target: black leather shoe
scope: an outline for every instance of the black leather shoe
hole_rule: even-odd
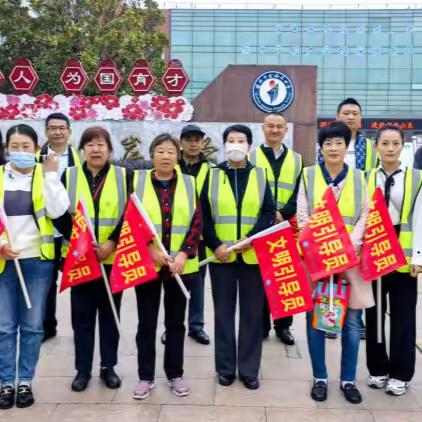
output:
[[[247,389],[254,390],[258,389],[260,385],[259,382],[258,378],[255,378],[244,376],[239,375],[240,380],[242,381],[244,385]]]
[[[13,407],[14,406],[15,398],[15,391],[14,387],[10,386],[5,386],[1,388],[0,393],[0,409],[8,409]]]
[[[343,392],[344,396],[346,400],[353,404],[357,404],[362,402],[362,397],[359,391],[356,387],[354,383],[345,383],[344,388],[341,384],[340,387]]]
[[[85,373],[81,371],[78,371],[71,385],[71,389],[74,391],[79,392],[83,391],[87,388],[91,375]]]
[[[108,388],[112,389],[116,389],[120,387],[121,385],[121,381],[119,377],[115,372],[113,368],[109,368],[101,368],[100,371],[100,377],[105,383]]]
[[[232,385],[235,380],[236,376],[234,375],[220,375],[219,373],[218,378],[218,383],[223,386],[228,386]]]
[[[325,338],[333,340],[337,339],[338,336],[337,333],[330,332],[326,332],[325,334]]]
[[[57,330],[53,329],[55,330],[45,330],[44,333],[43,337],[42,342],[44,342],[50,339],[55,337],[57,334]]]
[[[24,408],[29,407],[34,403],[34,399],[31,387],[27,385],[19,385],[18,388],[16,400],[16,407],[19,408]]]
[[[328,384],[323,381],[317,381],[319,382],[314,382],[314,384],[311,390],[311,398],[316,401],[320,401],[321,402],[326,400],[327,398],[327,393],[328,389],[327,385]]]
[[[277,335],[282,343],[283,343],[290,346],[295,344],[295,341],[293,336],[288,328],[285,328],[278,331],[277,330]]]
[[[162,334],[160,340],[163,345],[167,344],[166,343],[166,332],[162,332],[164,333]]]
[[[210,343],[210,339],[208,335],[206,334],[204,330],[199,330],[188,333],[190,334],[188,335],[197,342],[204,345],[209,345]]]

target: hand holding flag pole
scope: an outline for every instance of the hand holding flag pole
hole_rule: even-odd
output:
[[[121,329],[120,325],[119,318],[115,305],[109,282],[107,275],[105,271],[104,264],[100,261],[100,265],[102,276],[112,311],[116,326],[118,333],[121,338]],[[90,230],[95,243],[97,243],[95,232],[92,226],[91,220],[89,217],[85,203],[84,199],[81,196],[80,200],[82,207],[84,211],[84,215],[88,225],[89,230]]]
[[[232,245],[227,248],[227,252],[231,252],[235,249],[243,246],[248,244],[254,240],[260,237],[270,234],[279,230],[290,226],[289,221],[284,221],[269,228],[264,230],[244,239],[238,241]],[[217,256],[213,255],[199,262],[199,268],[215,260]]]
[[[154,225],[150,220],[148,216],[143,207],[143,206],[136,193],[132,193],[131,196],[133,200],[135,205],[147,224],[154,235],[157,242],[159,249],[165,254],[167,258],[171,258],[170,257],[163,244],[158,234]],[[174,278],[175,278],[179,286],[187,300],[190,300],[190,295],[183,282],[179,274],[175,274]]]
[[[23,294],[26,306],[29,310],[32,308],[28,292],[18,258],[14,258],[13,260]],[[7,218],[4,208],[2,204],[0,204],[0,219],[4,226],[5,231],[8,239],[8,243],[9,243],[12,249],[16,249],[14,247],[13,241],[9,233],[9,230]]]

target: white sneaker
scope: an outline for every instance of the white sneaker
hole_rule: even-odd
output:
[[[377,389],[381,389],[385,387],[387,383],[388,379],[388,376],[371,376],[371,374],[368,378],[368,382],[367,382],[369,387]]]
[[[390,378],[387,383],[386,389],[386,393],[392,395],[396,396],[400,396],[406,393],[408,387],[408,383],[397,379]]]

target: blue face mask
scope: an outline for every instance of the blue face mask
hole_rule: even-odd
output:
[[[9,152],[9,158],[11,163],[16,167],[20,169],[26,169],[32,167],[36,164],[35,158],[35,154],[34,153],[26,152]]]

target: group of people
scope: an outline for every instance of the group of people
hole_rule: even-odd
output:
[[[351,286],[351,293],[341,338],[341,389],[349,402],[358,403],[363,399],[355,383],[359,346],[363,326],[366,332],[368,384],[394,395],[404,395],[415,369],[417,274],[422,272],[422,241],[412,234],[422,231],[421,172],[401,165],[400,158],[405,139],[400,128],[387,126],[379,131],[374,144],[360,133],[361,107],[356,100],[349,98],[339,104],[336,123],[319,131],[318,165],[303,168],[302,157],[282,143],[288,129],[286,121],[279,113],[266,115],[262,127],[266,142],[254,149],[251,129],[244,125],[231,125],[223,132],[224,161],[213,167],[202,153],[205,134],[199,126],[188,125],[183,128],[179,140],[164,132],[152,140],[149,151],[151,161],[112,164],[113,145],[109,133],[100,126],[89,127],[83,132],[77,151],[69,143],[71,129],[69,119],[64,114],[54,113],[46,119],[46,144],[39,150],[37,133],[25,123],[14,126],[7,131],[4,143],[8,159],[0,168],[0,197],[8,223],[0,244],[0,408],[27,407],[34,402],[32,384],[42,342],[56,335],[55,305],[58,273],[67,253],[74,215],[79,198],[83,197],[95,232],[97,257],[109,277],[123,221],[123,216],[129,195],[135,191],[168,253],[163,252],[155,239],[147,246],[158,271],[158,279],[135,286],[138,314],[136,342],[138,353],[138,382],[133,391],[134,399],[146,399],[154,387],[158,312],[163,288],[165,333],[160,333],[164,348],[164,368],[170,389],[176,396],[188,396],[190,389],[183,375],[186,299],[176,280],[178,275],[190,293],[188,335],[203,345],[211,342],[204,328],[204,290],[205,266],[199,267],[199,262],[207,257],[213,259],[209,265],[214,311],[215,364],[218,384],[230,386],[237,376],[247,389],[258,389],[263,339],[269,335],[271,320],[256,255],[250,243],[234,244],[278,223],[296,217],[301,230],[329,185],[333,187],[340,211],[357,254],[362,244],[369,208],[369,199],[377,186],[384,192],[390,214],[408,264],[382,278],[382,309],[385,317],[387,294],[389,298],[390,326],[390,352],[386,347],[384,328],[382,344],[377,342],[375,302],[372,285],[363,282],[358,269],[347,270],[344,277]],[[97,314],[99,323],[100,377],[109,389],[119,388],[122,382],[114,369],[118,361],[119,336],[103,279],[71,287],[71,315],[74,334],[76,375],[71,385],[72,390],[80,392],[87,388],[91,378]],[[313,372],[312,399],[326,401],[328,388],[325,354],[325,333],[312,326],[313,311],[307,314],[307,337]],[[291,346],[295,341],[290,329],[293,317],[274,321],[274,329],[281,342]],[[20,263],[32,306],[28,309],[18,280],[16,258]],[[112,295],[115,307],[120,312],[122,293]],[[237,300],[239,304],[238,327],[236,331]],[[361,320],[365,308],[366,329]]]

